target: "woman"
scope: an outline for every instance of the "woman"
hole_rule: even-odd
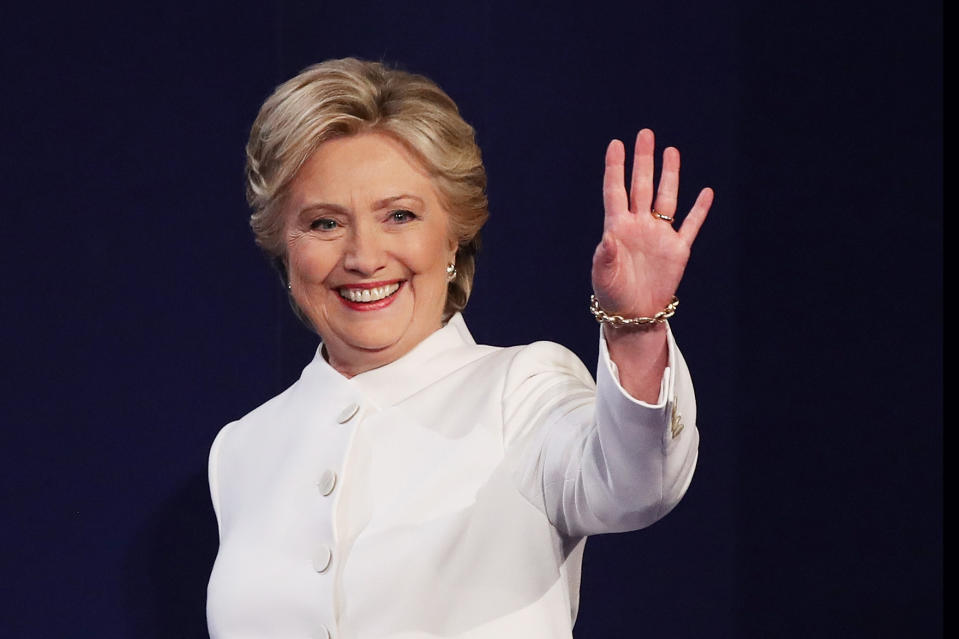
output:
[[[210,486],[220,530],[220,548],[208,590],[208,622],[213,637],[570,637],[578,603],[578,583],[585,535],[643,528],[664,515],[682,497],[693,473],[698,445],[692,384],[666,323],[692,243],[712,201],[711,190],[703,190],[678,232],[671,227],[678,185],[679,154],[667,148],[662,176],[653,206],[653,133],[645,129],[637,136],[631,198],[624,189],[624,145],[614,140],[607,150],[604,190],[605,230],[593,260],[594,313],[603,325],[597,383],[570,351],[547,341],[510,349],[476,345],[460,313],[469,297],[480,228],[487,218],[484,171],[471,127],[461,119],[454,103],[430,80],[375,64],[346,58],[313,66],[279,87],[260,110],[248,144],[248,191],[256,240],[280,269],[297,314],[322,337],[316,356],[293,386],[221,431],[210,452]]]

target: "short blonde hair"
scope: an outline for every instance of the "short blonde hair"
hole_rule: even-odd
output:
[[[309,67],[279,86],[264,103],[252,127],[246,150],[247,199],[252,209],[250,222],[258,244],[285,273],[283,203],[288,187],[303,164],[322,143],[335,138],[370,132],[387,134],[400,142],[420,161],[433,180],[442,203],[450,215],[451,232],[458,244],[455,279],[449,284],[444,319],[464,308],[470,296],[481,229],[488,217],[485,170],[473,128],[463,120],[454,101],[427,77],[387,67],[382,63],[347,58],[330,60]]]

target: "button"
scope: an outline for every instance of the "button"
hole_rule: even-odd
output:
[[[326,496],[330,495],[334,489],[337,479],[336,473],[331,470],[325,470],[320,477],[317,483],[321,495]]]
[[[313,559],[313,566],[317,573],[325,573],[328,569],[332,560],[332,553],[329,547],[323,544],[316,552]]]
[[[317,630],[312,633],[312,639],[332,639],[332,634],[326,626],[321,625]]]
[[[343,424],[347,422],[354,417],[359,410],[360,406],[356,403],[351,403],[339,414],[336,420],[339,424]]]

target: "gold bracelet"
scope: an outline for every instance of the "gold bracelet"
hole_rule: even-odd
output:
[[[610,315],[600,307],[599,303],[595,295],[590,295],[590,311],[599,323],[603,324],[607,324],[615,328],[628,327],[637,327],[648,328],[656,324],[661,324],[674,315],[679,303],[678,297],[673,296],[671,302],[661,311],[657,313],[652,317],[643,317],[627,318],[617,315]]]

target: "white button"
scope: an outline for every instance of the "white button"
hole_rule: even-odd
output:
[[[338,424],[343,424],[353,418],[359,410],[360,406],[356,403],[351,403],[338,415],[337,420]]]
[[[316,483],[322,496],[327,496],[331,494],[336,484],[337,477],[336,473],[331,470],[325,470]]]
[[[313,568],[319,573],[325,573],[329,568],[332,558],[332,553],[329,547],[323,544],[316,552],[313,559]]]
[[[332,639],[332,635],[327,627],[321,625],[312,635],[313,639]]]

